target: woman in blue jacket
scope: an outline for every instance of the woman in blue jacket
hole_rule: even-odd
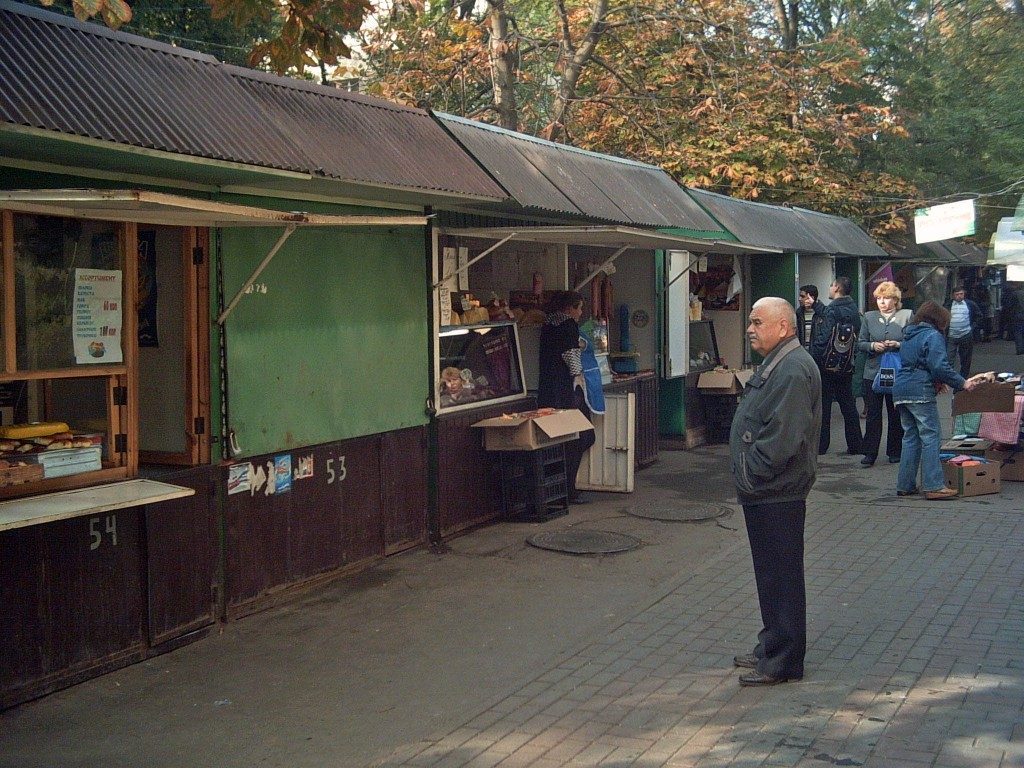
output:
[[[899,411],[904,434],[897,484],[897,495],[905,496],[922,492],[929,501],[956,498],[957,491],[946,487],[939,457],[941,439],[936,394],[947,384],[955,391],[974,388],[978,382],[976,376],[966,380],[949,366],[944,334],[949,325],[950,312],[930,299],[920,307],[904,330],[900,353],[902,368],[897,372],[892,394]],[[919,468],[922,476],[921,490],[916,486]]]

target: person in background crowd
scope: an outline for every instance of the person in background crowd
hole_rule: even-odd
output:
[[[752,350],[765,357],[747,384],[732,421],[729,440],[732,470],[747,529],[763,626],[752,653],[734,656],[734,665],[751,670],[739,676],[741,686],[768,686],[803,678],[806,646],[806,597],[804,577],[804,534],[806,499],[816,477],[816,443],[820,432],[821,386],[817,364],[799,342],[797,321],[793,307],[783,298],[766,297],[755,302],[750,313],[747,334]]]
[[[582,358],[581,336],[578,323],[583,311],[583,297],[575,291],[557,291],[547,306],[547,316],[540,335],[538,392],[537,399],[538,406],[562,409],[579,409],[589,420],[591,416],[584,394],[586,386]],[[578,439],[564,444],[568,502],[579,504],[587,501],[576,489],[576,476],[583,456],[595,442],[594,430],[581,431]]]
[[[950,313],[950,321],[946,343],[946,353],[951,366],[955,371],[958,366],[960,375],[966,378],[970,373],[975,336],[980,332],[983,317],[980,308],[976,302],[966,298],[966,292],[963,285],[959,284],[954,287],[951,301],[945,306]]]
[[[955,391],[973,389],[984,375],[967,380],[951,368],[946,353],[944,334],[950,321],[950,312],[930,299],[922,304],[904,330],[903,341],[900,348],[901,369],[897,371],[893,391],[893,401],[898,407],[904,434],[897,483],[897,496],[907,496],[923,492],[928,500],[947,500],[957,497],[958,491],[946,487],[940,460],[941,433],[936,395],[943,385],[950,385]],[[916,485],[919,469],[921,474],[921,486]]]
[[[990,341],[993,335],[993,327],[994,311],[989,290],[984,285],[979,283],[975,288],[975,295],[974,299],[981,311],[981,325],[976,339],[985,342]]]
[[[892,282],[886,281],[878,285],[873,293],[879,310],[865,313],[858,338],[858,349],[867,355],[862,376],[861,391],[865,403],[866,413],[865,431],[862,446],[864,456],[860,462],[862,466],[871,467],[877,458],[881,437],[883,403],[887,414],[887,455],[889,463],[896,463],[900,460],[903,436],[902,426],[890,393],[875,393],[872,387],[883,353],[900,349],[904,329],[912,314],[909,310],[901,309],[901,290]]]
[[[833,400],[838,402],[843,419],[848,454],[855,455],[861,452],[861,428],[852,387],[853,368],[849,372],[837,373],[821,370],[822,392],[822,417],[818,454],[826,454],[830,444],[830,425]],[[832,337],[833,330],[839,323],[847,323],[859,330],[861,322],[860,314],[853,299],[849,296],[851,281],[847,276],[838,276],[831,285],[829,291],[831,302],[822,312],[822,321],[812,340],[809,352],[821,368]]]
[[[1008,290],[1004,292],[1004,296],[1008,293],[1011,304],[1010,313],[1011,328],[1017,356],[1024,354],[1024,287],[1019,283],[1006,284]]]
[[[809,284],[800,287],[798,307],[796,308],[797,322],[797,330],[802,345],[805,349],[809,349],[816,332],[823,320],[823,312],[825,305],[818,300],[819,292],[817,286]]]
[[[1013,283],[1005,282],[1000,292],[999,323],[998,340],[1014,341],[1013,324],[1013,318],[1016,301]]]

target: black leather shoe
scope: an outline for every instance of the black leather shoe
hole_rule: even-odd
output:
[[[793,680],[799,680],[803,677],[785,677],[787,676],[777,677],[761,673],[755,671],[750,673],[740,675],[738,679],[740,685],[745,687],[766,686],[771,686],[787,682]]]
[[[755,669],[757,665],[758,659],[753,653],[747,654],[734,656],[734,666],[742,668],[748,668]]]
[[[908,491],[906,490],[897,490],[897,495],[901,497],[916,495],[920,492],[919,489],[916,488]]]
[[[872,466],[875,462],[875,457],[865,455],[860,462],[861,466],[868,467]]]
[[[889,456],[888,459],[888,463],[891,464],[899,464],[901,460],[901,456]]]
[[[578,493],[568,498],[568,502],[571,504],[585,504],[589,503],[590,499],[582,494]]]

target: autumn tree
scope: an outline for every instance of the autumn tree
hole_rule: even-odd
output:
[[[902,117],[908,132],[906,139],[882,138],[873,149],[871,161],[876,168],[884,165],[918,184],[926,200],[940,202],[965,196],[978,196],[979,236],[985,241],[1000,217],[1010,215],[1019,192],[1011,184],[1024,179],[1024,102],[1021,98],[1021,74],[1024,70],[1024,17],[1011,5],[994,0],[965,0],[915,7],[907,22],[916,33],[897,59],[898,64],[887,67],[880,63],[877,69],[884,72],[894,111]],[[882,50],[874,58],[884,59]]]
[[[345,37],[349,32],[358,29],[369,6],[369,0],[209,0],[210,24],[205,21],[203,12],[194,13],[193,30],[197,35],[214,30],[223,36],[227,30],[215,23],[225,19],[235,30],[256,35],[248,49],[246,63],[283,74],[290,71],[300,73],[307,67],[333,65],[351,52]],[[45,7],[59,3],[68,5],[79,20],[99,18],[114,29],[132,22],[134,4],[118,0],[39,0]],[[143,1],[139,6],[145,20],[135,32],[173,38],[182,20],[178,14],[188,8],[170,8]],[[214,41],[189,35],[177,35],[187,47],[194,48]]]
[[[363,43],[373,87],[383,95],[501,124],[555,140],[659,164],[683,181],[745,197],[802,204],[839,213],[860,214],[875,206],[880,198],[907,194],[908,188],[893,176],[869,170],[860,161],[860,139],[902,130],[886,105],[861,80],[865,52],[838,33],[814,44],[787,49],[766,32],[757,7],[733,0],[709,0],[689,6],[663,0],[616,5],[602,0],[505,0],[501,12],[508,18],[509,48],[516,56],[517,121],[513,127],[495,106],[491,66],[485,50],[493,41],[493,5],[481,6],[478,15],[460,19],[449,7],[407,8],[367,34]]]

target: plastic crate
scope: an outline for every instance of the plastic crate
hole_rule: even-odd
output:
[[[506,519],[529,522],[540,522],[566,514],[568,509],[568,502],[564,450],[563,444],[533,451],[517,451],[501,452],[500,459],[503,508]]]

